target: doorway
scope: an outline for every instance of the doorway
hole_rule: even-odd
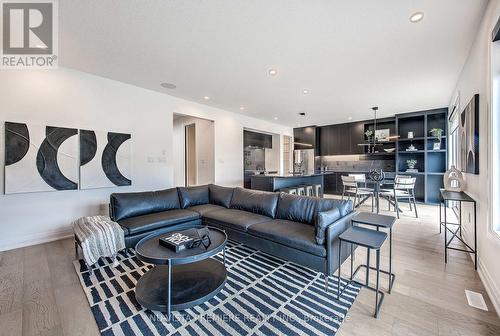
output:
[[[185,125],[185,186],[192,186],[197,185],[197,174],[196,151],[196,124]]]
[[[173,150],[174,156],[173,164],[174,172],[174,184],[177,186],[194,186],[215,183],[215,144],[214,121],[180,114],[174,114],[173,119]]]

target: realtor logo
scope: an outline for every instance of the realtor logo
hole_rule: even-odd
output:
[[[53,0],[36,1],[4,0],[0,0],[1,6],[2,30],[1,69],[42,69],[57,68],[57,3]]]

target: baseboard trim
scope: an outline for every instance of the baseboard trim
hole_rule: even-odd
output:
[[[485,265],[479,257],[478,254],[478,264],[477,271],[480,278],[491,301],[498,316],[500,317],[500,291],[495,284]],[[467,236],[470,234],[466,225],[462,227],[463,234],[466,240]],[[474,255],[469,253],[469,254],[474,264]]]
[[[24,236],[18,239],[7,241],[3,241],[0,245],[0,251],[5,251],[28,246],[36,245],[49,242],[67,238],[73,236],[73,232],[72,228],[65,228],[67,229],[56,230]]]
[[[487,269],[483,263],[479,258],[478,261],[478,273],[491,301],[498,316],[500,317],[500,293]]]

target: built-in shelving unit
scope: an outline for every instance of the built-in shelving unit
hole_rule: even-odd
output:
[[[431,203],[439,203],[439,189],[443,187],[443,176],[447,168],[447,137],[448,131],[447,124],[447,108],[443,108],[433,110],[396,115],[396,127],[399,136],[396,147],[396,168],[398,174],[412,175],[417,178],[415,190],[416,199],[420,202]],[[439,139],[430,134],[430,130],[434,128],[441,128],[444,134],[441,138],[441,144],[440,149],[434,149],[434,145]],[[407,160],[412,159],[417,160],[416,169],[418,169],[418,173],[414,173],[406,172],[407,166]],[[412,151],[406,151],[407,147],[413,145],[416,150]],[[413,138],[408,137],[408,132],[413,132]]]

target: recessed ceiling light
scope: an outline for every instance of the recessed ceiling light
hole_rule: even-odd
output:
[[[203,99],[206,100],[210,100],[210,97],[208,96],[204,96]]]
[[[278,117],[275,117],[272,119],[277,120],[278,120]]]
[[[417,23],[422,21],[424,17],[424,13],[422,12],[417,12],[413,14],[412,14],[409,19],[411,23]]]
[[[276,69],[269,69],[268,72],[269,75],[272,76],[276,76],[278,74],[278,70]]]
[[[242,111],[246,110],[245,109],[245,107],[244,106],[240,106],[239,110],[240,109]]]
[[[301,116],[305,116],[307,114],[305,112],[304,112],[297,113]]]
[[[163,87],[163,88],[170,89],[175,89],[176,87],[176,85],[172,83],[170,83],[164,82],[159,85]]]
[[[308,94],[309,92],[309,90],[307,89],[303,89],[303,94]]]
[[[353,119],[350,115],[348,118],[348,120],[352,120]]]

